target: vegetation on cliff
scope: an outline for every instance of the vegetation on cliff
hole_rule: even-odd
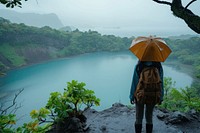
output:
[[[30,64],[32,63],[36,63],[47,60],[52,59],[70,56],[86,53],[92,52],[103,51],[114,51],[125,50],[131,44],[131,39],[126,37],[123,38],[112,35],[102,35],[95,31],[90,30],[85,32],[80,32],[78,29],[74,31],[70,32],[61,31],[53,29],[47,26],[40,28],[33,27],[27,26],[23,24],[18,24],[12,23],[0,17],[0,71],[4,70]]]
[[[16,115],[12,112],[8,113],[10,108],[13,112],[14,111],[21,107],[16,105],[15,101],[18,96],[23,90],[16,94],[12,104],[9,107],[5,108],[1,105],[0,112],[0,132],[20,132],[18,133],[25,132],[32,132],[37,133],[46,132],[50,133],[57,132],[83,132],[89,128],[86,122],[88,118],[84,114],[85,111],[94,105],[99,106],[100,104],[100,99],[95,96],[93,91],[85,88],[85,83],[73,80],[67,83],[67,87],[65,88],[63,93],[57,92],[52,92],[47,103],[45,107],[43,107],[38,110],[31,110],[30,114],[32,121],[25,123],[21,126],[17,128],[12,128],[12,125],[16,124]],[[194,91],[189,88],[183,89],[179,91],[178,89],[174,88],[171,78],[165,78],[164,81],[165,86],[164,87],[165,94],[164,101],[158,108],[163,108],[166,110],[175,111],[188,112],[191,110],[195,110],[195,112],[200,112],[200,99]],[[120,110],[120,114],[125,114],[131,112],[129,111],[125,112],[125,110]],[[115,113],[113,114],[108,113],[106,116],[111,115],[115,116]],[[92,115],[92,113],[87,115],[88,116]],[[83,110],[84,106],[86,108]],[[119,116],[123,117],[124,115]]]
[[[200,37],[196,36],[197,37],[192,37],[185,39],[173,39],[167,38],[165,39],[167,43],[170,47],[172,49],[172,53],[169,57],[169,59],[171,59],[177,62],[181,62],[175,67],[180,68],[180,65],[186,65],[193,66],[189,69],[193,69],[193,75],[194,80],[192,85],[193,86],[191,87],[196,89],[198,94],[200,94],[200,79],[199,81],[200,75],[200,41]]]
[[[23,24],[18,24],[12,23],[5,19],[0,18],[0,71],[3,72],[10,69],[18,67],[52,59],[61,58],[86,53],[104,51],[117,51],[128,50],[132,40],[135,37],[129,38],[125,37],[123,38],[112,35],[102,35],[95,31],[90,31],[82,32],[77,29],[77,30],[69,32],[56,30],[46,26],[46,27],[39,28],[27,26]],[[192,66],[192,69],[194,69],[194,76],[198,79],[200,76],[200,52],[199,54],[200,46],[199,44],[200,40],[200,36],[193,37],[189,36],[188,38],[164,38],[164,39],[170,47],[172,49],[172,53],[169,57],[169,59],[175,60],[183,64]],[[194,88],[197,88],[199,95],[200,93],[200,85],[199,80],[195,80],[193,84]]]
[[[72,80],[71,82],[67,82],[67,87],[65,88],[63,93],[57,92],[53,92],[51,93],[48,101],[45,107],[43,107],[38,110],[31,110],[30,114],[32,121],[25,123],[21,126],[17,128],[12,128],[11,129],[12,125],[16,124],[16,116],[14,112],[21,107],[16,105],[16,101],[15,101],[18,96],[23,90],[22,90],[16,94],[14,99],[13,100],[13,104],[7,107],[1,106],[0,109],[0,132],[19,133],[28,133],[32,132],[34,133],[55,132],[79,132],[83,131],[86,126],[85,122],[87,118],[84,115],[82,110],[85,106],[85,110],[95,105],[98,106],[100,105],[100,99],[96,97],[94,91],[85,88],[86,84],[85,83]],[[9,112],[10,110],[11,108],[11,112]]]

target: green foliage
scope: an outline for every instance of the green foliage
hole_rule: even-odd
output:
[[[61,31],[51,28],[47,26],[40,28],[33,27],[27,26],[23,24],[14,24],[7,20],[0,18],[0,55],[3,55],[5,59],[1,61],[2,66],[5,66],[6,69],[8,65],[10,68],[15,67],[33,62],[37,61],[35,60],[41,61],[49,59],[53,59],[62,57],[66,57],[86,53],[104,51],[116,51],[127,50],[132,40],[132,39],[124,37],[125,38],[116,37],[112,35],[102,35],[95,31],[90,30],[86,32],[82,32],[77,30],[70,32]],[[11,65],[5,60],[11,61],[13,65]],[[8,51],[9,48],[12,51]],[[3,49],[6,48],[6,51]]]
[[[100,101],[100,99],[96,98],[94,95],[94,91],[89,90],[84,88],[86,84],[82,82],[78,84],[78,81],[72,80],[72,82],[68,82],[67,85],[68,83],[67,90],[65,87],[63,94],[59,92],[51,92],[50,97],[46,106],[46,108],[42,108],[38,110],[31,110],[30,115],[33,120],[27,123],[24,123],[24,125],[15,129],[4,128],[3,132],[4,131],[9,130],[13,132],[17,132],[22,133],[20,132],[27,133],[41,133],[49,131],[52,127],[52,125],[58,123],[56,122],[60,122],[64,123],[66,118],[75,116],[76,117],[83,113],[80,109],[80,105],[84,103],[87,107],[91,107],[94,104],[98,106]],[[15,124],[16,120],[15,119],[15,115],[11,115],[7,116],[3,115],[1,119],[0,123],[2,126],[0,127],[4,126],[4,122],[6,124]],[[47,121],[47,119],[53,119],[53,121]],[[44,123],[47,122],[47,124],[42,124],[40,123]]]
[[[35,121],[32,121],[28,123],[23,123],[25,124],[21,127],[18,127],[16,130],[17,133],[44,133],[50,130],[52,125],[52,123],[45,124],[41,126],[40,125],[39,121],[37,120],[33,120]]]
[[[47,117],[48,114],[49,116],[50,112],[49,110],[45,108],[41,108],[38,112],[38,110],[32,110],[30,113],[31,118],[34,119],[41,120]]]
[[[4,57],[8,57],[7,58],[11,63],[12,61],[12,65],[15,66],[20,66],[25,64],[25,60],[24,57],[18,55],[13,47],[8,44],[3,44],[1,45],[0,46],[0,52]]]
[[[4,5],[8,8],[12,8],[16,7],[16,6],[21,8],[22,3],[20,2],[23,0],[0,0],[0,3]],[[24,0],[26,1],[28,0]]]
[[[175,82],[173,82],[171,77],[164,77],[164,99],[162,103],[162,107],[167,108],[169,107],[167,106],[171,106],[168,99],[169,99],[169,95],[171,94],[169,94],[171,90],[174,86],[175,84]]]
[[[6,132],[14,133],[14,130],[11,128],[10,127],[15,124],[16,124],[16,115],[14,114],[10,114],[6,115],[0,115],[0,132],[3,132],[1,133]]]
[[[179,61],[181,63],[188,65],[192,65],[193,67],[195,72],[194,73],[197,78],[200,77],[200,55],[199,50],[200,52],[200,46],[199,41],[200,43],[200,37],[192,37],[188,39],[176,39],[174,40],[166,39],[166,41],[169,45],[170,43],[170,48],[171,48],[173,52],[172,53],[169,57],[169,59],[175,59]]]
[[[70,103],[68,103],[68,98],[63,95],[59,92],[52,92],[50,95],[50,97],[46,106],[49,110],[57,115],[58,118],[64,118],[68,117],[70,112],[72,112],[72,109],[70,107]]]
[[[83,113],[80,109],[80,108],[82,104],[86,105],[86,107],[90,107],[94,105],[94,104],[98,106],[100,102],[100,99],[96,98],[93,91],[86,89],[85,86],[86,84],[82,82],[78,84],[78,81],[72,80],[72,82],[68,82],[67,84],[67,88],[65,88],[63,93],[57,92],[52,92],[48,101],[46,105],[46,108],[42,108],[39,110],[32,110],[30,114],[30,115],[33,120],[33,121],[24,124],[22,127],[18,128],[19,131],[28,132],[35,132],[33,133],[45,132],[51,129],[52,125],[57,123],[59,122],[64,123],[67,118],[72,117],[77,117]],[[49,121],[48,124],[44,125],[41,126],[40,123],[44,123],[48,119],[53,119],[53,121]]]
[[[170,110],[179,110],[184,112],[188,112],[189,110],[194,109],[199,112],[200,110],[200,99],[197,95],[197,94],[194,90],[194,89],[187,87],[184,89],[176,90],[175,88],[171,90],[170,96],[169,100],[171,101],[171,105]]]
[[[65,123],[65,120],[70,117],[77,117],[81,115],[82,115],[83,111],[81,111],[81,105],[85,105],[87,109],[88,108],[94,105],[99,106],[100,104],[100,99],[95,96],[93,91],[85,88],[86,84],[82,82],[78,83],[80,82],[73,80],[71,82],[67,82],[67,86],[64,90],[63,95],[59,92],[52,92],[48,101],[45,108],[44,107],[39,109],[40,110],[33,110],[30,112],[30,116],[32,119],[32,121],[25,123],[20,127],[16,129],[12,127],[11,129],[12,125],[16,124],[16,115],[14,114],[9,114],[7,115],[6,113],[9,108],[15,106],[13,105],[12,105],[4,110],[0,107],[0,132],[7,133],[7,132],[12,133],[43,133],[49,131],[52,127],[53,125],[59,123],[57,122]],[[23,90],[19,91],[15,96],[15,97],[13,101],[15,104],[15,100],[17,97]],[[54,121],[48,121],[52,119]]]
[[[172,53],[169,57],[169,59],[175,59],[180,65],[184,65],[185,64],[193,67],[189,68],[194,70],[193,71],[194,79],[192,84],[192,88],[196,88],[197,89],[197,93],[199,96],[200,97],[200,62],[200,52],[199,54],[200,48],[200,37],[195,37],[185,38],[184,36],[184,39],[166,39],[166,41],[170,46],[173,52]]]
[[[86,84],[82,82],[80,83],[77,82],[79,81],[72,80],[72,81],[67,83],[67,88],[65,88],[63,94],[62,94],[59,92],[54,92],[50,94],[50,97],[46,106],[48,109],[55,113],[58,118],[59,119],[63,119],[71,115],[76,116],[80,115],[82,113],[80,109],[81,109],[81,105],[86,105],[86,108],[88,108],[94,105],[99,106],[101,100],[94,95],[94,91],[86,89],[85,86]]]
[[[164,83],[165,86],[164,87],[165,93],[164,100],[161,106],[159,107],[174,111],[177,110],[184,112],[188,112],[189,110],[193,109],[199,112],[200,112],[200,98],[198,97],[197,90],[195,88],[187,87],[184,89],[181,88],[179,89],[173,87],[175,83],[173,83],[171,78],[165,78]]]
[[[15,101],[18,96],[23,90],[24,89],[20,90],[17,94],[15,94],[14,100],[13,98],[12,104],[7,107],[4,107],[1,103],[0,112],[0,132],[3,133],[23,133],[21,132],[23,128],[21,127],[20,127],[16,129],[11,127],[16,124],[16,115],[12,113],[14,110],[14,112],[20,107],[16,105],[16,101]],[[10,110],[11,108],[11,112],[8,111],[10,111]]]
[[[53,122],[51,122],[47,124],[40,125],[40,123],[45,122],[47,117],[50,113],[50,111],[49,110],[45,108],[41,108],[40,110],[32,110],[30,113],[30,115],[33,120],[34,121],[27,122],[29,123],[24,123],[24,125],[18,128],[17,127],[17,132],[22,133],[20,132],[27,133],[37,133],[46,132],[51,129],[52,123]]]
[[[68,82],[67,85],[68,83],[67,89],[65,88],[64,96],[68,97],[69,102],[73,104],[72,107],[76,113],[77,112],[79,111],[82,104],[84,104],[88,107],[92,107],[94,105],[99,106],[100,104],[100,99],[96,98],[95,94],[94,96],[94,91],[86,89],[85,86],[86,84],[82,82],[80,83],[77,82],[79,81],[72,80],[72,82]]]

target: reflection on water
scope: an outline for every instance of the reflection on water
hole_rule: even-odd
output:
[[[89,89],[94,90],[97,97],[101,99],[101,106],[95,108],[98,110],[102,110],[109,107],[116,102],[120,102],[125,104],[129,104],[129,92],[131,84],[133,70],[137,60],[133,54],[129,52],[120,52],[118,53],[97,53],[87,54],[71,58],[67,58],[48,62],[27,67],[21,69],[8,72],[6,77],[1,78],[0,81],[1,86],[0,89],[0,97],[6,97],[4,96],[8,94],[12,94],[12,97],[7,97],[12,100],[15,91],[24,88],[24,91],[20,95],[17,100],[18,103],[22,102],[23,107],[17,111],[18,117],[25,114],[25,117],[23,117],[23,121],[27,121],[29,118],[29,113],[34,109],[38,109],[43,106],[45,106],[51,92],[58,91],[63,92],[63,90],[66,86],[66,82],[73,80],[77,80],[80,82],[86,82],[86,88]],[[184,87],[190,85],[192,82],[192,78],[186,74],[179,72],[172,68],[167,66],[163,66],[164,70],[164,76],[168,77],[172,77],[173,80],[176,81],[176,87]],[[5,98],[0,100],[5,100]]]

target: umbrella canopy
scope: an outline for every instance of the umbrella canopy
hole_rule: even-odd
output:
[[[167,58],[171,52],[171,50],[167,45],[164,40],[160,39],[162,38],[155,37],[149,36],[151,37],[139,37],[133,40],[131,45],[129,49],[129,50],[135,54],[140,61],[149,61],[164,62]]]

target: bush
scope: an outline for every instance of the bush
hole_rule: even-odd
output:
[[[81,128],[85,128],[83,126],[85,126],[84,123],[86,122],[86,118],[83,114],[83,111],[81,111],[81,106],[84,105],[87,107],[85,109],[92,107],[94,105],[99,106],[101,100],[94,95],[94,91],[86,89],[85,86],[86,84],[82,82],[80,83],[77,82],[79,81],[72,80],[72,82],[68,82],[67,84],[67,88],[64,88],[64,91],[62,95],[60,92],[54,92],[50,94],[50,97],[46,106],[46,108],[50,110],[50,112],[52,112],[51,118],[54,120],[54,130],[59,131],[57,130],[64,131],[75,131],[75,130],[79,131],[83,129],[71,129],[69,127],[70,121],[74,120],[74,118],[78,118],[80,120],[82,127],[78,126]],[[77,128],[77,126],[73,126],[71,127],[76,127]],[[77,123],[76,123],[74,124],[79,124]]]
[[[84,111],[94,105],[99,106],[100,104],[100,99],[98,98],[94,95],[94,91],[86,89],[85,86],[86,84],[82,82],[78,84],[78,81],[72,80],[71,82],[67,82],[67,87],[65,88],[63,93],[57,92],[52,92],[48,101],[46,105],[46,107],[44,107],[38,110],[31,110],[30,114],[32,121],[28,123],[24,123],[24,125],[20,127],[16,128],[18,129],[11,128],[16,122],[16,118],[15,114],[10,113],[6,114],[7,110],[13,107],[17,103],[15,101],[17,97],[23,90],[16,94],[13,103],[15,103],[7,108],[4,109],[3,110],[1,106],[0,119],[0,132],[19,133],[23,132],[28,133],[32,132],[33,133],[50,132],[65,131],[63,132],[70,131],[74,132],[78,131],[82,131],[85,126],[86,118],[83,114]],[[85,108],[82,112],[81,107],[83,104]]]
[[[177,110],[183,112],[187,112],[192,109],[197,110],[195,111],[200,112],[200,98],[198,97],[197,90],[195,88],[191,87],[187,87],[183,89],[182,88],[178,89],[173,87],[173,82],[172,84],[171,78],[165,78],[164,82],[165,82],[164,90],[165,92],[164,99],[163,103],[159,107],[167,109],[172,111],[176,111]]]

